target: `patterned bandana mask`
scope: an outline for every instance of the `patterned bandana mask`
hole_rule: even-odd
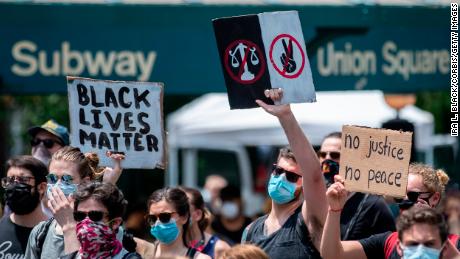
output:
[[[114,256],[120,252],[122,248],[121,242],[116,239],[116,232],[107,225],[101,222],[94,222],[88,218],[87,217],[76,225],[77,237],[81,245],[79,252],[81,254],[81,258],[87,259],[88,258],[110,258]]]

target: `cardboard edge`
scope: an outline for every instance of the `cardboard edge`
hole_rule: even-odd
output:
[[[159,96],[160,100],[160,109],[161,123],[160,121],[161,128],[161,132],[163,140],[163,153],[161,157],[160,162],[155,165],[155,168],[158,168],[166,171],[165,168],[166,170],[168,164],[168,160],[167,153],[168,155],[167,135],[164,124],[165,120],[164,119],[164,108],[163,104],[164,98],[164,83],[160,82],[158,82],[158,87],[160,88],[160,92]]]

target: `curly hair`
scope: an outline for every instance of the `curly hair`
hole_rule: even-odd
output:
[[[431,192],[438,192],[442,195],[449,180],[449,176],[441,169],[437,169],[437,170],[430,166],[425,164],[417,163],[412,163],[409,167],[409,174],[413,174],[422,176],[422,181],[425,187]]]

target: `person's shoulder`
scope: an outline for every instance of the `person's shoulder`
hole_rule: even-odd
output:
[[[39,223],[33,228],[30,234],[29,239],[35,238],[39,235],[44,235],[42,234],[47,233],[56,225],[56,221],[52,218],[47,220],[46,220]]]

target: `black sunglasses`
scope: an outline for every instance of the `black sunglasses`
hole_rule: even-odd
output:
[[[409,201],[415,204],[418,200],[419,198],[429,203],[429,199],[433,196],[434,193],[430,192],[422,192],[409,191],[407,194],[408,200],[405,201]],[[398,203],[402,203],[404,200],[400,198],[395,198],[394,200]],[[424,194],[429,194],[429,196],[427,197],[421,197],[419,196]]]
[[[323,151],[319,151],[318,154],[319,157],[323,159],[324,159],[328,156],[326,155],[329,154],[331,158],[335,160],[340,159],[340,152],[334,151],[329,152]]]
[[[95,222],[97,222],[102,221],[102,220],[106,214],[107,216],[108,214],[107,212],[99,211],[91,211],[87,212],[79,211],[74,211],[73,214],[74,220],[78,222],[80,222],[86,218],[87,217],[91,220]]]
[[[276,176],[282,175],[284,173],[286,177],[286,178],[289,182],[296,183],[301,176],[295,173],[284,169],[280,167],[276,164],[274,164],[273,167],[273,174]]]
[[[62,144],[52,139],[41,139],[35,138],[30,141],[31,146],[34,146],[32,147],[39,145],[41,143],[43,143],[46,148],[48,148],[48,149],[53,147],[55,143],[60,144]]]
[[[150,214],[146,216],[148,224],[153,227],[156,223],[158,219],[163,223],[167,223],[171,220],[172,214],[177,213],[175,212],[164,212],[162,213],[157,214],[159,215],[151,214]]]

